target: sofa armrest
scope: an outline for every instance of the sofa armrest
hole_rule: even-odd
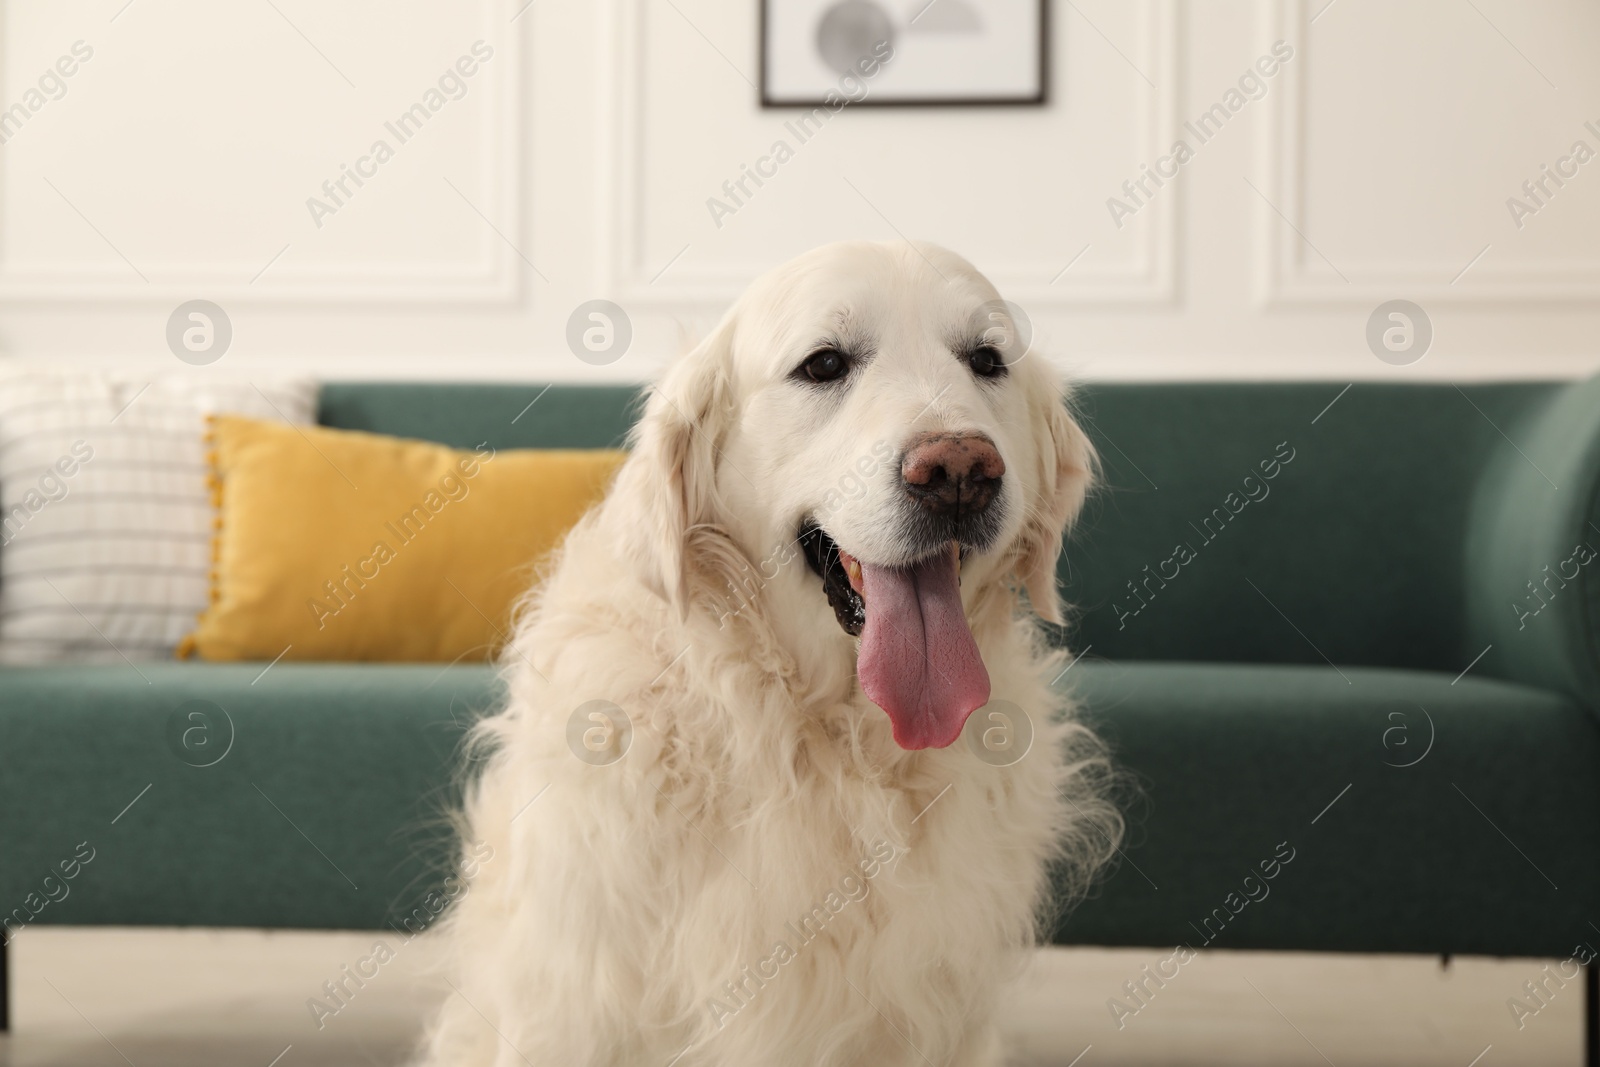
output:
[[[1566,693],[1600,714],[1600,377],[1572,384],[1553,395],[1550,402],[1517,425],[1499,427],[1512,444],[1497,450],[1478,483],[1472,502],[1464,554],[1467,657],[1489,647],[1476,671],[1508,680],[1538,685]]]

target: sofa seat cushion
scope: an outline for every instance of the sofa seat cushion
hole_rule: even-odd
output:
[[[299,664],[283,661],[262,673],[267,664],[142,664],[138,666],[16,668],[0,671],[0,805],[5,861],[0,867],[0,907],[16,908],[80,842],[88,841],[96,855],[68,885],[68,896],[43,908],[36,921],[70,924],[153,924],[375,929],[411,912],[442,877],[452,859],[441,817],[456,800],[457,753],[465,725],[498,699],[498,681],[488,666]]]
[[[1061,943],[1200,947],[1212,930],[1211,947],[1568,955],[1600,905],[1600,728],[1571,702],[1545,691],[1473,678],[1382,669],[1081,662],[1063,676],[1139,790],[1131,797],[1125,858],[1056,932]],[[488,666],[300,664],[159,664],[113,667],[0,669],[0,810],[6,818],[0,900],[14,909],[86,840],[96,854],[68,885],[69,895],[40,909],[36,922],[376,928],[413,913],[452,859],[442,814],[457,800],[457,754],[465,725],[498,701],[499,681]],[[1230,899],[1262,898],[1217,921]],[[1264,880],[1260,864],[1277,860],[1276,877]]]
[[[1056,931],[1060,943],[1322,950],[1570,955],[1577,941],[1598,937],[1586,919],[1600,913],[1600,733],[1592,715],[1553,692],[1476,677],[1389,669],[1140,662],[1120,665],[1085,662],[1072,667],[1057,684],[1072,691],[1129,775],[1128,836],[1118,868]]]

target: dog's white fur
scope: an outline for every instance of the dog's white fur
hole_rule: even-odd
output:
[[[951,346],[977,317],[1015,343],[1015,329],[989,282],[962,258],[931,245],[851,243],[821,247],[758,280],[700,346],[676,363],[651,393],[628,458],[605,501],[578,524],[524,609],[504,667],[508,705],[476,728],[482,767],[468,793],[462,832],[494,850],[448,920],[453,991],[427,1037],[426,1062],[437,1067],[537,1066],[994,1065],[1002,1061],[991,1013],[1003,982],[1048,925],[1052,906],[1106,859],[1121,824],[1098,785],[1104,754],[1049,685],[1065,655],[1046,648],[1029,611],[1060,620],[1054,573],[1061,537],[1089,486],[1094,457],[1042,356],[1020,358],[1001,382],[979,381]],[[794,541],[799,520],[812,513],[847,552],[875,563],[905,562],[895,529],[899,461],[868,463],[930,429],[986,432],[1007,463],[1003,536],[963,564],[962,599],[994,693],[1026,710],[1038,733],[1031,752],[1014,766],[990,766],[963,739],[945,750],[904,751],[892,741],[889,718],[863,696],[855,676],[856,641],[843,631]],[[617,763],[593,767],[569,751],[568,717],[595,698],[614,702],[632,719],[631,745]],[[842,389],[822,389],[789,377],[821,336],[852,331],[875,351]],[[809,943],[796,923],[816,913],[827,923]],[[770,963],[781,940],[794,958]]]

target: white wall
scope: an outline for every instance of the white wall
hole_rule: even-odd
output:
[[[0,149],[0,354],[33,359],[176,366],[164,343],[167,316],[182,300],[211,298],[231,314],[235,341],[219,366],[305,368],[324,375],[639,379],[703,329],[754,273],[824,239],[919,235],[964,251],[1034,317],[1039,343],[1073,373],[1092,378],[1188,377],[1471,378],[1589,374],[1600,364],[1600,159],[1587,165],[1518,228],[1505,201],[1581,139],[1600,152],[1600,8],[1580,0],[1334,0],[1077,0],[1053,5],[1052,102],[1046,108],[845,110],[719,229],[704,202],[779,137],[792,113],[756,107],[756,4],[736,0],[371,0],[5,0],[0,5],[0,106],[11,107],[80,39],[94,54]],[[565,321],[576,304],[602,296],[624,305],[636,327],[630,353],[603,369],[580,362],[565,347]],[[1363,340],[1368,313],[1392,297],[1418,301],[1435,324],[1433,350],[1408,368],[1379,362]],[[1281,38],[1295,57],[1206,145],[1181,130]],[[406,145],[383,129],[481,38],[494,54]],[[1196,157],[1119,229],[1105,201],[1184,135]],[[315,225],[305,201],[382,136],[397,150],[336,214]]]

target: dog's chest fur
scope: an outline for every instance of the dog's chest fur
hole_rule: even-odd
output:
[[[565,656],[539,660],[549,684],[536,681],[532,669],[512,673],[512,708],[500,720],[503,748],[482,779],[472,812],[474,828],[486,828],[498,855],[459,908],[455,926],[503,969],[482,995],[521,989],[506,1012],[543,1030],[518,1046],[544,1042],[567,1062],[629,1063],[693,1046],[679,1064],[902,1063],[945,1062],[978,1040],[999,987],[1035,936],[1035,918],[1061,815],[1056,785],[1059,761],[1048,725],[1023,761],[1003,768],[984,763],[962,742],[947,749],[905,754],[891,743],[882,713],[857,693],[844,703],[799,710],[787,691],[753,686],[759,667],[718,664],[693,651],[660,683],[666,657],[643,656],[607,676],[649,688],[652,695],[617,693],[639,712],[627,757],[606,768],[581,764],[566,747],[563,710],[593,696],[593,681],[572,667],[587,660],[584,638],[569,631]],[[998,664],[1015,663],[1020,684],[995,691],[1046,724],[1052,711],[1025,644],[1016,645],[1009,631],[984,654]],[[617,1055],[554,1040],[573,1013],[609,1034]],[[550,790],[527,814],[512,817],[545,781]]]

